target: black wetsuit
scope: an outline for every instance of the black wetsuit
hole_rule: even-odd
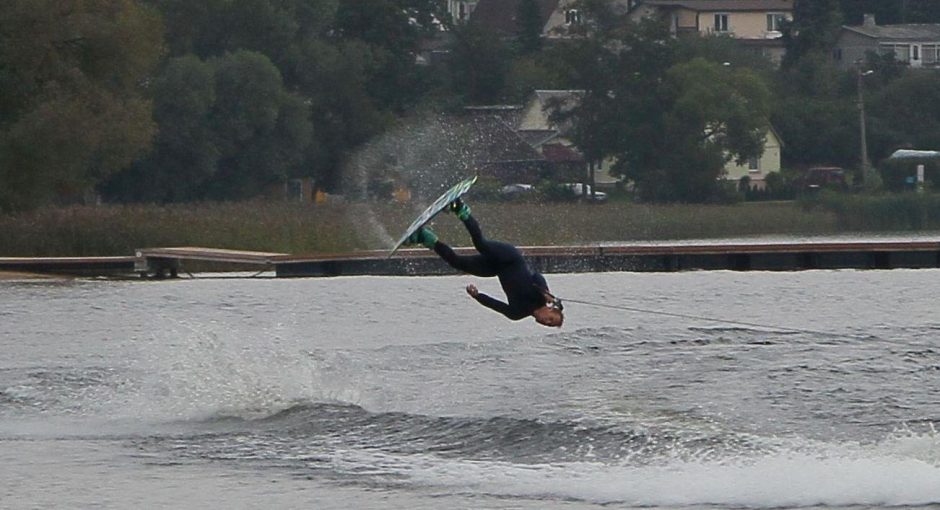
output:
[[[478,294],[475,298],[479,303],[500,313],[512,320],[519,320],[531,315],[533,311],[546,305],[546,300],[541,290],[549,291],[546,282],[540,273],[531,271],[521,254],[515,247],[507,243],[487,240],[483,236],[480,228],[474,217],[468,217],[463,223],[470,234],[474,246],[480,254],[469,256],[458,256],[449,246],[439,241],[434,246],[434,251],[449,264],[456,269],[476,276],[485,277],[497,276],[509,302],[507,304],[482,293]]]

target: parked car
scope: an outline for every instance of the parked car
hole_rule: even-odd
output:
[[[517,183],[503,186],[499,191],[500,195],[512,197],[535,191],[534,185],[528,184]]]
[[[586,199],[595,201],[596,202],[605,202],[608,198],[606,192],[595,191],[593,195],[591,193],[591,187],[592,186],[580,183],[566,183],[561,186],[569,190],[576,196],[585,196]]]
[[[808,168],[801,179],[802,188],[805,190],[816,190],[824,188],[845,190],[848,189],[848,182],[845,169],[838,167],[832,167],[819,166]]]

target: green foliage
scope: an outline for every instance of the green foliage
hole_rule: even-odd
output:
[[[784,27],[783,34],[787,52],[783,62],[784,67],[789,67],[811,54],[820,54],[827,55],[837,39],[842,22],[842,14],[839,0],[795,0],[793,11],[793,20]]]
[[[873,146],[874,153],[880,158],[889,155],[892,150],[900,146],[905,146],[920,149],[931,149],[940,148],[940,76],[930,70],[912,70],[886,86],[876,95],[869,100],[871,116],[876,120],[878,129],[873,129],[873,133],[877,138],[877,145]]]
[[[455,29],[455,41],[449,63],[452,89],[467,104],[498,104],[504,96],[511,55],[510,49],[495,33],[476,23],[470,23]]]
[[[916,178],[918,165],[925,165],[925,189],[929,191],[933,187],[933,183],[940,183],[940,159],[936,158],[917,159],[886,160],[879,165],[880,173],[885,189],[893,192],[912,191],[917,190]]]
[[[250,197],[266,186],[283,180],[298,173],[313,133],[308,110],[303,98],[286,92],[277,68],[261,53],[240,51],[204,62],[193,56],[173,59],[154,83],[155,117],[163,125],[175,128],[160,130],[155,152],[106,186],[108,193],[116,198],[162,202],[198,199],[229,199]]]
[[[517,8],[516,19],[520,29],[519,35],[517,41],[520,53],[525,54],[529,54],[537,52],[542,48],[542,42],[541,37],[543,25],[540,13],[539,4],[537,0],[520,0]]]
[[[851,168],[857,166],[859,153],[858,116],[854,83],[852,87],[847,88],[842,84],[855,75],[837,70],[827,57],[820,54],[812,54],[781,70],[777,81],[775,103],[772,116],[772,123],[784,140],[783,157],[787,164],[798,167],[826,164]]]
[[[577,88],[584,88],[579,106],[570,111],[557,110],[553,117],[559,121],[571,120],[573,127],[569,135],[590,160],[612,156],[618,160],[615,170],[635,183],[642,199],[656,201],[704,202],[731,198],[717,181],[726,163],[733,159],[740,162],[761,154],[770,114],[770,93],[765,80],[758,71],[745,67],[716,62],[714,56],[723,57],[732,53],[718,51],[720,42],[712,41],[711,49],[702,51],[710,60],[678,45],[662,24],[651,22],[634,24],[623,21],[607,30],[598,30],[566,47],[565,63]]]
[[[769,80],[773,79],[776,71],[776,65],[767,57],[745,47],[733,38],[725,35],[712,35],[699,37],[685,37],[677,39],[677,51],[682,60],[690,60],[696,58],[701,58],[714,63],[731,66],[737,68],[748,68],[758,73],[765,79]]]
[[[140,89],[160,57],[162,27],[158,15],[131,0],[8,0],[0,4],[0,85],[3,91],[0,95],[0,209],[23,209],[64,197],[78,197],[101,179],[123,168],[149,148],[156,127],[150,117],[150,104]]]

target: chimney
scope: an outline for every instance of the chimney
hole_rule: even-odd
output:
[[[863,22],[863,26],[868,27],[873,27],[877,26],[875,14],[871,14],[867,13],[864,16]]]

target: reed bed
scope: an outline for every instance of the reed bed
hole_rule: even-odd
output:
[[[0,256],[87,256],[128,255],[143,247],[194,246],[301,254],[328,253],[388,249],[421,208],[417,205],[378,203],[327,204],[319,206],[262,202],[167,205],[116,205],[51,208],[13,215],[0,216]],[[506,240],[519,245],[560,245],[662,240],[728,238],[766,235],[820,235],[844,232],[846,227],[864,229],[865,225],[847,221],[843,216],[857,212],[833,212],[823,207],[807,208],[795,203],[748,203],[732,205],[641,205],[625,202],[601,204],[571,203],[517,203],[472,201],[473,212],[489,237]],[[432,225],[441,238],[461,247],[470,242],[458,221],[448,216],[439,216]],[[871,223],[886,229],[881,220]]]

